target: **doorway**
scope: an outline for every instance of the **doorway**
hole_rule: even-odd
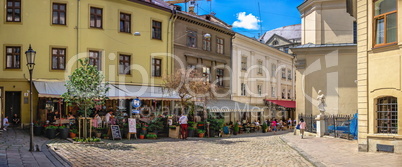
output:
[[[21,92],[15,92],[7,91],[5,94],[5,116],[8,116],[10,121],[11,120],[12,120],[13,115],[16,114],[18,115],[21,120]]]

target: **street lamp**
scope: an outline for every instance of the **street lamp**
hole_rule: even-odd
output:
[[[29,94],[30,102],[30,147],[29,151],[34,151],[33,138],[33,107],[32,90],[32,75],[35,64],[34,62],[35,62],[36,51],[34,51],[31,47],[31,45],[29,45],[29,47],[28,51],[25,52],[27,61],[27,66],[29,71],[30,77],[30,96]]]

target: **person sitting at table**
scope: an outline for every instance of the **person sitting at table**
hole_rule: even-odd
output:
[[[13,119],[13,121],[14,125],[18,125],[20,123],[20,119],[17,114],[14,114]]]
[[[116,119],[114,115],[111,115],[110,120],[110,124],[112,125],[116,125]]]
[[[75,122],[75,118],[70,111],[67,118],[69,121],[70,125],[74,124]]]
[[[60,115],[58,111],[55,111],[54,116],[54,120],[59,120],[60,119]]]
[[[260,125],[258,120],[254,120],[256,121],[254,122],[256,130],[259,130],[260,129]]]
[[[49,120],[49,124],[51,124],[55,121],[54,118],[54,113],[55,112],[51,111],[47,114],[47,120]]]

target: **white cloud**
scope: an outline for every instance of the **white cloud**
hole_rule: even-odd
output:
[[[231,25],[235,28],[242,28],[252,30],[257,30],[258,28],[258,22],[260,22],[260,20],[255,16],[250,13],[251,14],[246,15],[246,12],[241,12],[237,14],[237,21],[236,21]]]

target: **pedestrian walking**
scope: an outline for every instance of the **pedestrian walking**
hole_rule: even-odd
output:
[[[187,139],[188,134],[187,130],[188,126],[187,123],[188,119],[186,115],[185,114],[181,114],[183,115],[179,118],[180,129],[180,133],[183,140]]]
[[[299,124],[300,131],[301,139],[303,139],[305,128],[306,130],[306,123],[305,123],[303,118],[301,118]]]
[[[3,119],[3,130],[6,131],[7,131],[7,126],[8,128],[9,124],[8,116],[4,116],[6,117]]]

